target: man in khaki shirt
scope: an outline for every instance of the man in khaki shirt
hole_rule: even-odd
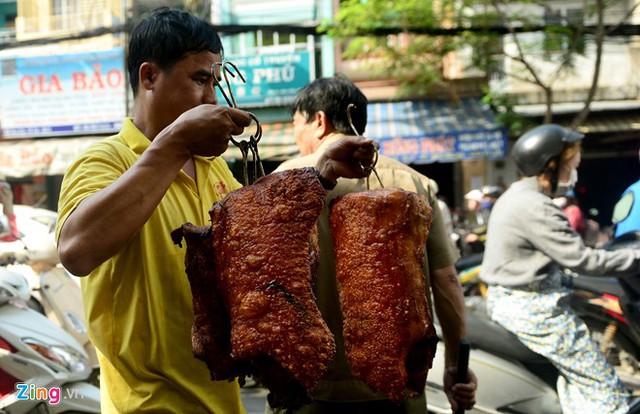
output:
[[[463,296],[454,265],[457,255],[451,248],[435,195],[430,189],[429,179],[396,160],[380,155],[375,169],[385,188],[399,187],[426,196],[433,210],[433,219],[427,244],[427,255],[424,266],[427,286],[432,291],[427,296],[439,319],[445,342],[445,390],[454,411],[460,404],[469,410],[475,403],[476,378],[473,372],[469,371],[469,382],[465,384],[453,384],[456,370],[458,343],[465,335],[464,305]],[[392,403],[384,396],[373,392],[368,386],[352,377],[345,357],[342,330],[342,318],[337,291],[332,241],[329,229],[328,208],[325,208],[318,221],[321,260],[315,290],[319,307],[336,340],[337,355],[328,372],[312,392],[314,402],[298,411],[297,414],[338,413],[396,413],[427,414],[425,394],[407,399],[399,406]],[[365,130],[367,100],[360,90],[344,77],[318,79],[305,87],[299,92],[293,106],[294,135],[302,156],[285,162],[278,167],[278,171],[314,165],[328,147],[348,134],[354,134],[354,127],[359,135]],[[326,207],[335,198],[350,192],[381,188],[377,178],[373,174],[367,179],[339,179],[336,187],[328,193]],[[350,109],[353,127],[347,115],[348,104],[356,105]],[[273,412],[268,406],[266,412]]]

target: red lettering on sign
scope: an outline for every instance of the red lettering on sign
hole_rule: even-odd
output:
[[[79,90],[83,90],[86,89],[86,74],[83,72],[74,72],[73,74],[72,72],[73,88],[71,88],[75,91]]]
[[[19,86],[22,93],[26,95],[39,94],[46,94],[58,92],[62,92],[63,90],[58,75],[53,74],[48,80],[44,75],[36,75],[38,76],[29,75],[25,76],[20,79]]]
[[[103,84],[102,78],[99,72],[94,72],[92,77],[91,80],[89,87],[90,90],[99,89],[104,89],[104,82]]]
[[[25,148],[20,151],[20,165],[24,166],[28,166],[37,167],[45,165],[50,165],[53,159],[52,153],[48,152],[41,152],[38,148]]]
[[[73,87],[73,91],[95,90],[99,90],[108,88],[112,88],[114,89],[120,87],[123,83],[123,76],[122,71],[115,69],[110,70],[104,75],[97,71],[93,72],[89,77],[85,72],[76,72],[72,73]]]
[[[122,71],[116,69],[112,69],[107,72],[107,73],[106,77],[108,86],[115,89],[116,88],[120,87],[123,83],[124,79]]]

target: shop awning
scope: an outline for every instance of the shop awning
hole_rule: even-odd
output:
[[[640,111],[626,112],[601,114],[596,112],[590,113],[587,119],[577,129],[584,134],[597,133],[640,132]],[[560,124],[567,126],[571,125],[571,120],[559,121]]]
[[[437,162],[450,162],[473,159],[498,159],[506,156],[507,140],[507,131],[497,124],[494,114],[490,107],[481,103],[475,99],[463,99],[457,103],[449,101],[408,101],[370,104],[368,108],[368,124],[365,135],[375,139],[380,143],[380,152],[403,162],[419,164]]]
[[[44,175],[62,175],[74,159],[80,155],[88,146],[97,141],[106,138],[102,136],[83,136],[78,137],[43,139],[23,139],[6,141],[0,140],[0,175],[17,178]],[[288,123],[263,124],[263,135],[259,143],[259,156],[265,160],[283,161],[296,155],[298,151],[294,138],[292,124]],[[224,159],[234,159],[241,160],[242,156],[238,148],[230,144],[228,151],[223,154]],[[254,129],[250,127],[242,139],[248,138]]]
[[[458,103],[446,101],[412,101],[368,104],[368,125],[364,135],[379,141],[381,153],[408,163],[454,162],[459,160],[485,158],[503,158],[506,152],[506,131],[498,126],[490,108],[472,99],[466,99]],[[105,138],[100,136],[84,136],[80,137],[41,139],[25,139],[0,142],[0,174],[16,178],[40,175],[60,175],[64,173],[72,161],[93,142]],[[259,154],[262,160],[282,161],[298,155],[291,122],[263,124],[263,135],[259,143]],[[242,156],[238,148],[231,144],[223,158],[241,160]],[[241,138],[246,140],[253,131],[251,126]]]
[[[74,159],[78,156],[90,145],[104,137],[94,136],[87,136],[83,137],[46,139],[23,139],[11,141],[0,142],[0,175],[17,178],[44,175],[62,175]]]

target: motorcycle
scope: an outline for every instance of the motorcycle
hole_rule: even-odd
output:
[[[469,367],[476,375],[478,382],[478,388],[476,392],[476,405],[466,413],[513,413],[560,414],[561,410],[555,387],[558,372],[547,359],[531,351],[518,341],[517,337],[489,319],[484,308],[484,298],[477,296],[467,298],[467,338],[471,346],[469,357]],[[439,343],[432,367],[428,374],[426,388],[427,406],[429,413],[451,413],[450,405],[443,391],[442,381],[444,370],[444,347]],[[440,327],[436,324],[436,329],[440,335]]]
[[[29,306],[49,318],[73,336],[84,347],[97,374],[98,366],[97,355],[94,347],[89,338],[85,322],[82,293],[77,279],[68,273],[60,263],[54,241],[54,233],[49,233],[46,237],[36,238],[25,238],[18,240],[23,247],[15,246],[11,249],[0,252],[0,265],[5,266],[8,270],[23,274],[28,281],[31,289],[31,297],[28,302]]]
[[[605,354],[610,364],[614,366],[621,379],[635,395],[640,395],[640,275],[628,277],[596,277],[581,275],[572,279],[572,287],[571,306],[589,327],[593,338],[599,343],[601,351]],[[631,232],[615,239],[603,247],[608,250],[613,250],[627,247],[640,248],[640,232]]]
[[[486,286],[479,278],[483,257],[483,253],[481,252],[465,256],[456,261],[455,266],[460,283],[465,297],[477,295],[486,296]]]
[[[547,413],[560,412],[555,391],[555,385],[558,373],[555,367],[545,358],[528,350],[515,336],[487,317],[485,308],[484,285],[478,278],[482,254],[463,258],[456,264],[466,300],[468,337],[472,346],[470,365],[478,377],[479,384],[483,384],[478,390],[478,412],[504,412]],[[589,327],[593,338],[600,344],[600,348],[634,397],[634,403],[630,412],[640,412],[640,309],[640,276],[615,277],[589,276],[572,277],[573,292],[570,298],[572,307]],[[525,378],[532,379],[539,387],[524,407],[510,386]],[[631,233],[617,239],[602,247],[610,250],[628,247],[638,248],[640,244],[640,233]],[[431,412],[444,412],[447,405],[443,404]],[[439,373],[430,374],[429,378],[438,378]],[[483,394],[484,383],[490,385]],[[503,390],[507,390],[506,396],[512,396],[506,399]],[[492,355],[492,359],[487,359],[486,354]],[[514,364],[521,370],[514,371]],[[433,397],[429,404],[431,410]]]
[[[23,275],[3,268],[0,271],[0,413],[7,414],[80,412],[85,413],[100,413],[100,389],[88,382],[92,372],[88,355],[80,344],[69,334],[44,316],[28,307],[26,303],[31,297],[30,287]]]

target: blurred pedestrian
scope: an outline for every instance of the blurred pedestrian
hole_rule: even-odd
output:
[[[578,206],[578,201],[573,190],[569,190],[566,195],[554,198],[553,202],[561,208],[567,217],[572,228],[584,239],[586,228],[586,223],[582,209]]]

